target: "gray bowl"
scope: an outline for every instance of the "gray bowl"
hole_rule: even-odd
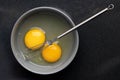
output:
[[[23,49],[20,47],[23,42],[22,37],[23,37],[25,36],[20,37],[22,36],[19,37],[20,34],[23,34],[30,28],[25,26],[23,28],[23,24],[27,22],[26,20],[30,17],[32,16],[30,15],[35,15],[40,13],[41,14],[51,15],[58,16],[63,19],[61,22],[69,24],[70,28],[74,26],[75,26],[75,25],[71,19],[67,14],[60,10],[52,7],[39,7],[32,9],[26,12],[18,19],[13,28],[11,36],[11,45],[13,53],[17,61],[26,69],[34,73],[41,74],[52,74],[58,72],[62,70],[70,64],[74,58],[77,52],[78,47],[79,43],[79,41],[78,32],[76,31],[73,32],[64,37],[64,39],[69,41],[69,38],[72,37],[73,37],[72,43],[70,43],[68,43],[72,45],[70,49],[69,53],[66,54],[65,52],[63,53],[67,55],[65,58],[64,55],[62,60],[61,58],[61,60],[57,62],[52,64],[48,63],[47,65],[42,65],[36,64],[30,61],[25,60],[24,57],[23,53],[24,53]],[[67,45],[67,41],[65,45],[65,43],[61,44],[61,46],[63,46]],[[53,30],[55,29],[51,29],[52,27],[48,30],[47,28],[46,30],[50,31],[50,29]],[[32,21],[36,23],[33,24],[38,24],[35,21],[37,20]],[[29,24],[33,26],[32,23],[29,23]],[[56,21],[55,23],[59,23],[59,20],[58,22]],[[67,50],[67,46],[66,48],[62,48]],[[62,39],[59,41],[62,42]],[[65,28],[66,30],[69,28]],[[57,33],[55,36],[58,35]],[[43,25],[46,26],[48,25]],[[21,33],[20,32],[21,30]]]

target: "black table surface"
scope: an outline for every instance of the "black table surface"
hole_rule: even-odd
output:
[[[120,80],[120,0],[0,0],[0,80]],[[10,44],[10,39],[11,33],[13,26],[16,21],[22,14],[28,10],[36,7],[47,6],[52,7],[59,8],[64,11],[70,16],[71,16],[72,20],[77,24],[83,20],[91,16],[109,5],[110,3],[114,3],[115,7],[114,9],[105,13],[94,19],[86,24],[85,24],[78,29],[80,42],[79,40],[79,48],[76,56],[72,62],[68,67],[61,71],[57,73],[50,75],[39,75],[28,71],[21,66],[16,60],[12,52]]]

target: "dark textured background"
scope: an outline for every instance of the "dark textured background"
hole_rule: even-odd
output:
[[[120,80],[120,0],[0,0],[0,80]],[[115,4],[115,9],[111,11],[105,13],[93,20],[82,26],[78,29],[79,33],[80,41],[78,53],[73,61],[68,67],[61,71],[55,74],[45,76],[41,75],[34,74],[24,69],[16,60],[12,53],[10,43],[10,37],[13,26],[15,22],[23,13],[32,8],[43,6],[49,6],[59,8],[68,13],[76,24],[77,24],[86,18],[94,14],[104,8],[111,3]]]

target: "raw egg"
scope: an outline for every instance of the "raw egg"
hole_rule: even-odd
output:
[[[24,42],[27,48],[34,50],[35,50],[41,47],[45,41],[45,33],[42,29],[38,28],[33,28],[29,30],[25,35]]]
[[[43,49],[42,52],[42,56],[45,61],[50,62],[54,62],[58,61],[61,57],[61,51],[62,53],[61,47],[57,44],[59,43],[54,43],[50,45],[48,45],[46,44]]]

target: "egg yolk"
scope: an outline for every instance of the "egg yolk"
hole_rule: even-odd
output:
[[[37,49],[41,47],[45,41],[45,32],[39,28],[33,28],[29,30],[26,34],[24,40],[26,47],[33,50]]]
[[[42,56],[45,61],[50,62],[55,62],[59,60],[61,56],[61,51],[62,51],[60,46],[56,43],[52,43],[54,44],[48,45],[46,44],[42,51]]]

